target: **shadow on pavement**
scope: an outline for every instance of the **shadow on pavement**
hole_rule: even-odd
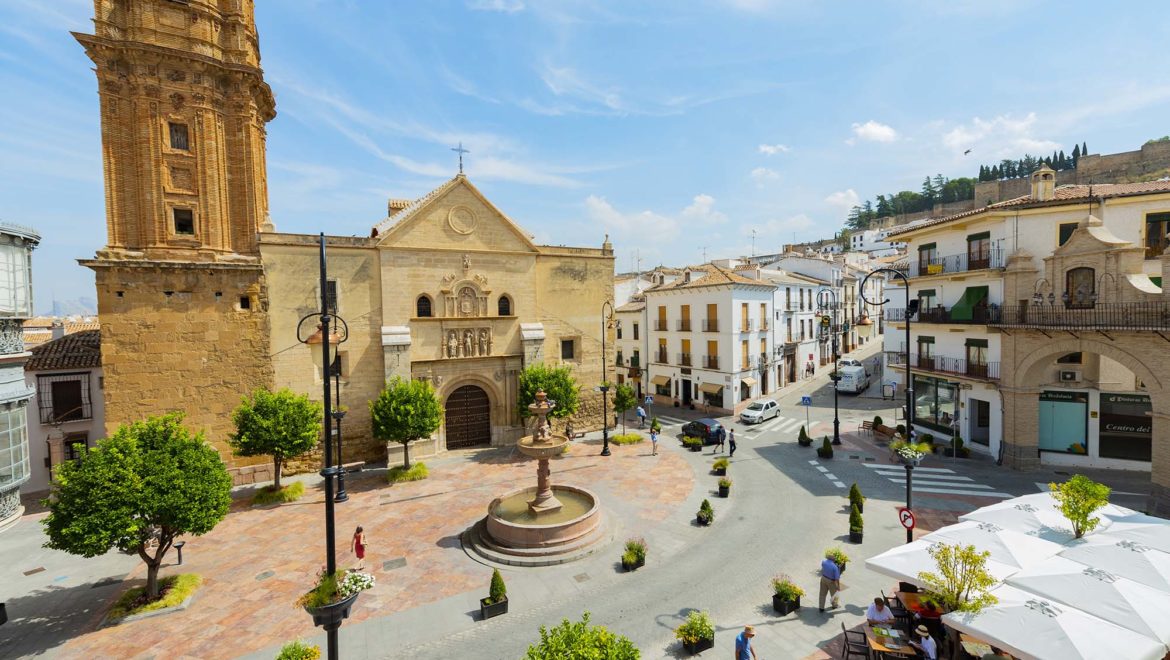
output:
[[[145,579],[122,581],[120,575],[71,587],[48,586],[7,601],[6,606],[9,621],[0,627],[0,658],[12,658],[42,655],[74,638],[87,634],[97,627],[114,598],[130,587],[145,585]]]

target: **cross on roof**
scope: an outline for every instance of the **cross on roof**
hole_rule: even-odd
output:
[[[457,152],[459,155],[459,173],[462,174],[463,172],[463,155],[471,152],[463,148],[461,140],[456,148],[451,148],[451,151]]]

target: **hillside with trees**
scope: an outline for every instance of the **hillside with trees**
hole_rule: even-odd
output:
[[[1051,156],[1040,157],[1027,154],[1021,158],[1015,160],[1005,159],[994,165],[981,165],[979,171],[978,182],[1027,177],[1043,164],[1054,170],[1068,170],[1075,169],[1078,161],[1082,155],[1087,154],[1087,142],[1075,146],[1071,155],[1067,156],[1063,150],[1053,152]]]
[[[851,230],[862,230],[868,228],[872,222],[878,218],[930,210],[935,204],[953,202],[973,199],[976,179],[968,177],[949,179],[938,174],[933,177],[926,177],[919,192],[906,190],[886,195],[878,195],[873,201],[867,200],[864,204],[851,207],[846,220],[846,227]]]

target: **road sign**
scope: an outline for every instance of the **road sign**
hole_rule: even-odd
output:
[[[899,521],[905,529],[910,530],[914,529],[916,522],[915,516],[910,509],[903,507],[898,507]]]
[[[811,396],[802,396],[800,406],[811,406],[812,401],[811,400]]]
[[[644,405],[649,406],[653,404],[653,397],[649,395],[645,397],[644,401]]]

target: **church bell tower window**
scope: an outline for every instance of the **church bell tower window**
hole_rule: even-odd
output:
[[[189,150],[189,139],[188,126],[185,124],[171,122],[169,124],[170,144],[171,148],[185,151]]]
[[[173,209],[174,229],[176,235],[195,235],[195,230],[193,212],[191,209]]]

